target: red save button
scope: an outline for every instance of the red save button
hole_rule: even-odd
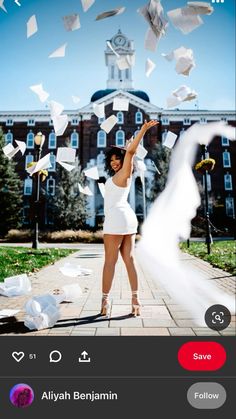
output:
[[[214,371],[220,369],[224,364],[226,360],[226,352],[223,346],[216,342],[188,342],[181,346],[178,352],[178,360],[181,366],[185,369],[191,371]]]

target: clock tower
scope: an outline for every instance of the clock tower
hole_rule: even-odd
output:
[[[132,72],[132,67],[127,68],[123,70],[119,69],[116,62],[118,57],[107,45],[105,52],[105,60],[108,70],[107,89],[118,89],[131,90],[133,89]],[[112,47],[115,51],[120,57],[124,56],[128,56],[129,62],[133,62],[135,54],[134,48],[133,41],[129,40],[119,29],[117,33],[112,38],[109,42],[111,43]]]

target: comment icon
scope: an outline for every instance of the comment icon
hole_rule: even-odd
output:
[[[57,363],[61,361],[62,357],[62,356],[61,352],[57,350],[54,350],[50,352],[49,357],[50,363]]]

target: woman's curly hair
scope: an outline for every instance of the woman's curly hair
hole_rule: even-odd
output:
[[[114,146],[110,148],[105,152],[105,171],[110,175],[108,176],[112,176],[116,173],[115,172],[111,167],[110,162],[111,162],[111,158],[114,154],[118,159],[120,159],[122,163],[123,164],[124,159],[126,151],[125,149],[122,149],[118,147],[114,147]]]

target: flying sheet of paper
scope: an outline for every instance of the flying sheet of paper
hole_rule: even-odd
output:
[[[80,97],[72,95],[72,99],[75,104],[78,104],[80,101],[81,100]]]
[[[164,145],[162,146],[168,147],[166,148],[172,149],[176,141],[177,137],[177,135],[170,131],[168,131],[166,136],[162,144]]]
[[[102,130],[103,129],[106,133],[109,133],[111,130],[115,125],[118,121],[118,118],[114,115],[112,115],[109,117],[104,121],[102,123],[100,126]]]
[[[60,136],[63,135],[68,125],[69,121],[68,119],[68,115],[60,115],[52,118],[54,128],[56,136]]]
[[[85,169],[84,172],[85,176],[96,180],[99,179],[99,175],[98,171],[97,166],[87,169]]]
[[[44,90],[42,84],[38,84],[40,85],[34,85],[30,86],[30,89],[35,93],[36,93],[39,99],[42,103],[46,101],[48,99],[49,95],[50,94],[45,91]]]
[[[26,169],[26,170],[30,175],[31,176],[41,170],[43,170],[51,167],[50,157],[50,153],[49,153],[46,155],[37,162],[36,165],[34,165]]]
[[[196,98],[197,97],[197,93],[193,90],[187,86],[183,85],[179,87],[179,88],[172,92],[172,93],[167,99],[167,108],[172,107],[177,105],[184,101],[190,101]]]
[[[204,319],[205,312],[212,304],[224,304],[234,315],[235,311],[235,296],[227,294],[212,281],[207,279],[198,270],[188,267],[182,259],[179,247],[179,241],[188,239],[191,231],[191,219],[195,216],[197,208],[201,202],[200,196],[195,178],[192,171],[192,167],[200,143],[208,145],[215,136],[224,136],[230,139],[235,139],[235,129],[221,121],[204,125],[200,124],[194,124],[186,131],[176,145],[172,153],[166,187],[154,202],[142,227],[142,235],[137,247],[138,260],[144,271],[148,272],[155,283],[163,287],[176,304],[181,304],[181,310],[187,309],[194,318],[199,326],[206,326]]]
[[[122,111],[128,111],[129,107],[129,100],[127,98],[115,97],[113,101],[113,110]]]
[[[31,291],[31,283],[27,275],[25,274],[20,274],[22,275],[18,275],[6,278],[5,279],[3,283],[0,283],[0,295],[2,295],[8,297],[12,297],[17,296],[24,295]]]
[[[170,107],[178,106],[181,102],[181,101],[176,95],[175,97],[172,93],[172,95],[168,96],[166,100],[167,108],[172,108]]]
[[[180,48],[174,50],[168,54],[162,54],[162,56],[166,58],[168,61],[172,61],[174,58],[176,61],[176,65],[175,69],[178,74],[182,74],[186,76],[188,76],[190,72],[195,66],[194,58],[193,57],[193,53],[192,49],[188,49],[184,47],[180,47]]]
[[[98,182],[98,186],[102,196],[104,199],[105,193],[105,184],[100,182]]]
[[[49,58],[61,58],[65,56],[66,46],[67,48],[67,43],[64,44],[49,55]]]
[[[146,77],[149,77],[151,73],[152,73],[156,66],[156,65],[151,59],[147,58],[145,67],[145,71]]]
[[[95,0],[81,0],[82,6],[84,12],[88,12],[86,11],[94,4]]]
[[[105,42],[107,43],[107,45],[115,55],[119,58],[120,56],[115,50],[112,46],[110,41]]]
[[[26,143],[21,141],[15,140],[18,146],[16,148],[10,143],[3,147],[3,149],[2,149],[5,155],[10,159],[19,151],[21,151],[22,155],[24,155],[26,148]]]
[[[8,157],[10,159],[12,156],[12,152],[13,154],[15,149],[14,146],[10,143],[7,144],[7,145],[2,148],[2,150],[6,157]]]
[[[90,196],[93,196],[93,194],[89,187],[87,186],[84,187],[78,183],[78,186],[80,193]]]
[[[80,19],[78,14],[72,14],[74,15],[64,16],[63,18],[64,26],[67,31],[74,31],[80,28],[81,27],[80,23]]]
[[[123,7],[119,7],[121,8],[117,8],[109,11],[106,11],[98,15],[97,16],[95,20],[97,21],[98,20],[105,19],[103,18],[108,18],[113,16],[122,14],[125,10],[127,8]]]
[[[3,11],[7,13],[7,11],[4,5],[4,0],[0,0],[0,8],[3,10],[5,10]]]
[[[15,2],[18,6],[22,6],[21,5],[18,0],[15,0]]]
[[[75,170],[75,166],[71,164],[65,163],[67,162],[60,162],[62,161],[58,162],[59,164],[69,172],[73,170],[74,168]]]
[[[0,310],[0,319],[3,318],[11,317],[16,315],[20,310],[8,309],[3,309],[5,310]]]
[[[195,1],[191,2],[187,2],[187,7],[183,8],[183,13],[186,14],[203,14],[210,15],[213,13],[214,9],[210,3],[204,2]]]
[[[149,25],[151,29],[154,33],[158,39],[163,35],[166,33],[166,29],[168,25],[168,21],[164,18],[164,15],[163,8],[160,1],[158,0],[150,0],[148,4],[138,10],[139,13],[145,18]]]
[[[139,144],[137,149],[136,153],[135,153],[138,158],[140,159],[144,159],[146,156],[148,152],[141,144]]]
[[[157,51],[156,50],[156,48],[161,36],[157,37],[154,32],[153,32],[151,28],[148,28],[147,33],[146,31],[144,45],[145,49],[149,50],[153,52]]]
[[[95,115],[99,118],[104,118],[105,116],[105,104],[103,103],[99,104],[95,103],[93,103],[93,110]]]
[[[132,56],[128,55],[123,55],[118,58],[117,57],[116,63],[119,69],[122,70],[130,68],[135,65],[135,57],[133,54]]]
[[[76,151],[74,148],[66,147],[60,147],[57,149],[56,162],[71,162],[71,163],[75,162],[76,155]]]
[[[49,107],[51,116],[51,118],[53,118],[57,116],[61,115],[62,111],[63,113],[64,108],[65,107],[61,104],[55,101],[52,100],[48,102]]]
[[[27,38],[31,37],[33,35],[38,31],[38,27],[36,18],[35,14],[34,16],[33,14],[27,22]]]
[[[167,12],[167,14],[173,25],[174,26],[178,29],[184,34],[187,34],[191,32],[198,27],[203,24],[203,22],[199,15],[189,15],[183,14],[183,9],[179,8]]]

